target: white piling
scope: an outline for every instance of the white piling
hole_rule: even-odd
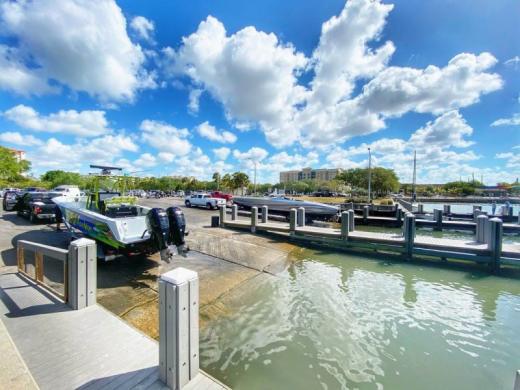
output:
[[[353,232],[355,229],[355,213],[353,209],[349,209],[351,210],[348,210],[349,216],[349,232]]]
[[[90,239],[82,238],[71,242],[69,246],[67,283],[68,283],[68,305],[75,310],[79,310],[96,304],[97,298],[97,251],[96,242]]]
[[[341,214],[341,238],[345,240],[347,240],[350,226],[350,213],[347,211],[343,211]]]
[[[365,205],[363,208],[363,219],[364,223],[367,223],[369,215],[370,206],[369,205]]]
[[[424,205],[421,203],[419,203],[418,206],[418,213],[420,214],[424,214]]]
[[[489,227],[487,230],[488,238],[487,240],[488,248],[491,253],[491,260],[490,264],[494,271],[498,271],[500,268],[500,257],[502,249],[503,221],[499,218],[493,218],[488,221]]]
[[[407,213],[404,218],[403,233],[405,241],[406,256],[409,260],[412,256],[415,236],[415,216],[411,213]]]
[[[297,226],[300,227],[304,227],[305,225],[305,208],[303,207],[299,207],[297,211]]]
[[[293,235],[294,235],[296,229],[297,215],[297,210],[294,208],[293,207],[290,211],[290,234]]]
[[[434,209],[434,220],[436,223],[434,230],[442,231],[443,214],[442,210],[438,209]]]
[[[234,221],[237,220],[238,216],[238,205],[234,204],[232,207],[231,219]]]
[[[516,373],[515,380],[514,389],[512,390],[520,390],[520,371],[519,369]]]
[[[267,223],[268,219],[268,206],[264,205],[263,207],[262,205],[261,222],[263,223]]]
[[[219,210],[220,214],[220,227],[224,227],[227,215],[227,210],[225,204],[224,206],[220,206]]]
[[[485,215],[482,214],[477,217],[476,224],[476,242],[479,243],[485,243],[486,241],[486,229],[488,222],[489,218]]]
[[[258,208],[257,206],[253,206],[251,209],[251,232],[254,233],[256,232],[256,228],[258,223]]]
[[[180,267],[161,275],[159,282],[159,362],[160,378],[170,389],[179,390],[197,376],[199,372],[199,284],[197,272]]]

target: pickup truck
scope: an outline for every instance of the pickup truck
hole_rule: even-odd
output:
[[[231,194],[227,194],[220,191],[213,191],[215,192],[211,192],[211,197],[216,198],[218,198],[225,199],[227,203],[231,201],[233,197]]]
[[[52,200],[52,198],[62,195],[60,193],[42,192],[26,192],[19,198],[15,208],[18,215],[26,217],[33,223],[40,219],[55,219],[55,209],[56,205]]]
[[[221,206],[226,206],[226,199],[216,198],[213,197],[209,194],[193,194],[186,197],[185,202],[186,207],[198,206],[199,207],[205,207],[208,209],[216,209]]]

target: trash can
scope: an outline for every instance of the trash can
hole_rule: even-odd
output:
[[[220,217],[217,215],[211,217],[211,227],[219,227],[220,225]]]

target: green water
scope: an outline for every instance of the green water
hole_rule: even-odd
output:
[[[208,323],[201,335],[201,364],[204,369],[235,389],[513,389],[514,372],[520,368],[520,273],[498,277],[472,269],[435,266],[424,263],[409,263],[311,250],[303,250],[300,260],[279,276],[260,275],[222,299],[220,306],[223,314]]]

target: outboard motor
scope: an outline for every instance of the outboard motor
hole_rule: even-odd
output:
[[[169,233],[170,233],[168,216],[165,210],[161,208],[153,208],[148,212],[146,220],[147,228],[151,235],[151,239],[153,242],[157,250],[159,250],[161,254],[161,259],[167,261],[169,260],[168,248],[169,240]]]
[[[166,211],[168,217],[169,227],[169,242],[177,247],[178,253],[184,256],[188,249],[185,245],[184,237],[187,235],[186,230],[186,221],[184,215],[182,211],[179,207],[169,207]]]

